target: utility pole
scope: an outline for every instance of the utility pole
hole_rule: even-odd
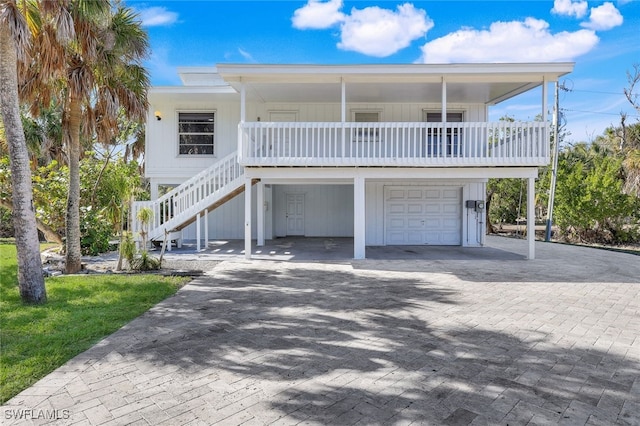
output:
[[[557,174],[559,147],[559,142],[558,138],[559,130],[559,84],[557,80],[555,83],[555,101],[553,119],[553,138],[554,144],[553,148],[552,171],[550,190],[548,204],[548,209],[546,226],[545,241],[548,242],[551,240],[551,235],[553,220],[553,213]]]

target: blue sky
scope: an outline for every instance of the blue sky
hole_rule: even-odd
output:
[[[640,62],[640,1],[596,2],[580,0],[534,1],[375,1],[319,0],[297,1],[130,1],[126,3],[137,10],[150,37],[152,54],[147,62],[153,85],[180,85],[175,68],[183,66],[211,66],[217,63],[299,63],[322,64],[389,63],[543,62],[572,61],[576,63],[574,72],[560,81],[567,90],[561,91],[560,101],[569,133],[568,142],[591,141],[608,126],[619,124],[621,111],[629,114],[628,122],[635,122],[640,119],[623,95],[623,89],[628,86],[626,73]],[[533,119],[540,110],[540,93],[536,93],[491,108],[492,118],[498,118],[507,112],[517,120]]]

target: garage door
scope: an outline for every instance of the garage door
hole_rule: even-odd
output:
[[[385,187],[385,244],[390,245],[461,245],[461,231],[462,187],[414,187]]]

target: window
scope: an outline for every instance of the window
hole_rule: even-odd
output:
[[[184,155],[214,155],[215,117],[215,112],[190,112],[186,113],[180,112],[178,119],[179,154]]]
[[[425,111],[425,122],[442,122],[442,112],[433,112]],[[463,122],[463,112],[447,112],[446,116],[447,118],[447,122]]]
[[[354,121],[357,122],[379,122],[379,112],[375,111],[373,112],[355,112],[354,115]]]
[[[357,128],[355,137],[355,141],[360,142],[375,142],[379,141],[379,129],[371,127],[364,127],[362,128]],[[353,113],[354,122],[359,123],[375,123],[379,122],[380,113],[377,111],[357,111]]]
[[[447,156],[457,156],[460,151],[461,128],[448,126],[444,132],[446,140],[446,150],[445,152]],[[429,154],[442,156],[442,135],[438,129],[428,129],[427,133],[428,139],[428,150]],[[434,112],[424,111],[424,121],[431,123],[438,123],[442,122],[442,112]],[[463,122],[463,112],[447,112],[446,117],[447,123],[458,123]]]

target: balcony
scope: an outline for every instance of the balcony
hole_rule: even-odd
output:
[[[344,122],[245,122],[239,124],[239,162],[245,167],[268,167],[425,167],[542,166],[548,164],[550,149],[548,124],[541,122],[483,122],[437,123],[416,122],[410,123],[392,122],[370,123]]]

